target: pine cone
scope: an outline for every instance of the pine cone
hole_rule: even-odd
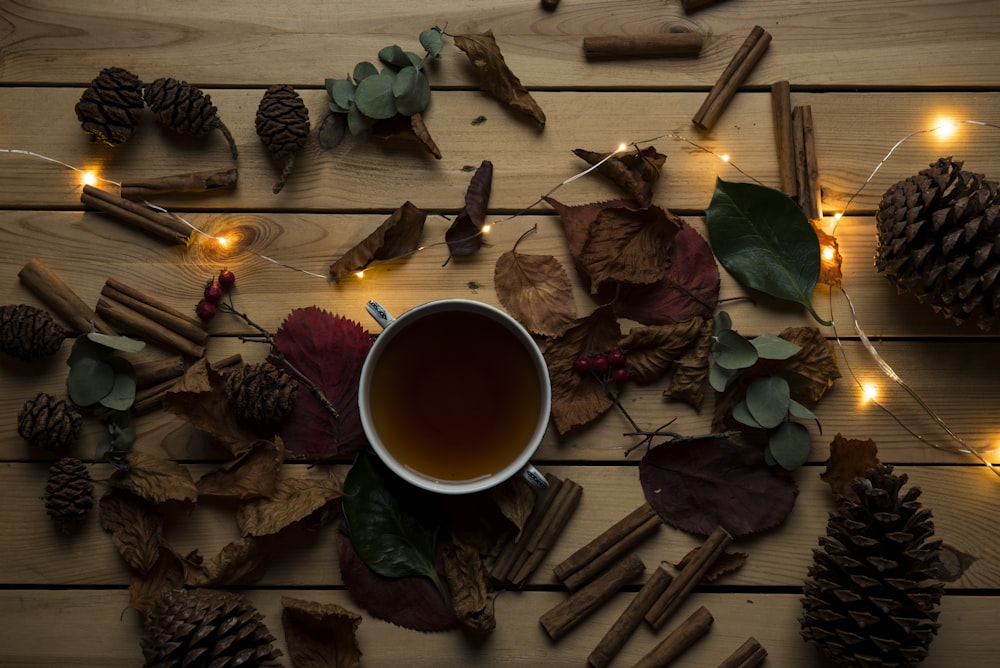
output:
[[[858,500],[839,497],[837,510],[830,514],[826,536],[820,538],[804,587],[803,614],[800,619],[801,635],[840,665],[887,668],[917,665],[927,656],[929,645],[937,633],[938,606],[944,586],[936,580],[941,541],[928,541],[935,534],[930,512],[917,501],[921,489],[911,487],[900,497],[900,491],[907,481],[907,475],[895,476],[890,465],[880,465],[852,483]]]
[[[54,320],[48,312],[26,304],[8,305],[0,307],[0,351],[25,360],[33,359],[50,355],[59,350],[66,337],[66,330]]]
[[[278,181],[273,188],[274,195],[280,192],[293,168],[296,153],[306,142],[310,129],[308,110],[299,94],[290,85],[274,85],[267,90],[260,102],[256,116],[256,131],[273,159],[284,162],[283,169]]]
[[[82,416],[71,403],[57,398],[41,391],[32,399],[25,402],[18,416],[18,434],[28,440],[29,445],[51,451],[60,451],[68,448],[78,439],[82,425]]]
[[[143,84],[138,77],[127,70],[116,67],[104,68],[84,92],[75,107],[76,114],[85,130],[110,146],[120,145],[129,139],[137,127],[144,110],[142,88]]]
[[[186,82],[170,78],[159,78],[145,88],[145,101],[153,112],[156,119],[162,126],[178,134],[203,135],[217,128],[223,133],[230,146],[232,159],[237,159],[238,153],[235,142],[229,130],[218,117],[217,110],[210,97],[198,88]]]
[[[245,365],[226,373],[225,389],[230,404],[240,418],[259,425],[271,425],[280,422],[294,407],[299,384],[285,370],[267,363]]]
[[[50,467],[48,480],[46,484],[44,500],[48,515],[53,519],[65,525],[83,521],[93,505],[93,496],[94,484],[88,469],[82,461],[73,457],[64,457]]]
[[[274,638],[262,621],[262,616],[248,600],[236,593],[202,588],[169,590],[159,597],[146,619],[145,633],[140,642],[147,668],[212,668],[253,667],[271,665],[283,653],[272,646]]]
[[[941,158],[917,175],[896,183],[884,194],[876,215],[877,227],[876,268],[895,284],[900,293],[911,293],[922,302],[927,302],[934,311],[959,324],[965,322],[974,312],[979,311],[978,327],[986,332],[993,328],[1000,303],[1000,238],[1000,191],[996,182],[986,180],[983,175],[962,170],[963,162]]]

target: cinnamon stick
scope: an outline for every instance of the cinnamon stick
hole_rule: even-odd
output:
[[[655,630],[659,630],[667,620],[679,607],[715,561],[720,556],[733,538],[721,525],[713,532],[691,557],[689,562],[675,577],[670,585],[656,601],[644,617],[647,623]]]
[[[173,380],[183,375],[187,366],[182,356],[172,356],[172,357],[138,363],[133,366],[136,376],[136,385],[140,388],[153,386],[168,380]]]
[[[766,651],[755,638],[749,637],[745,642],[720,664],[718,668],[754,668],[764,661],[767,655]]]
[[[84,205],[110,215],[120,221],[128,224],[150,235],[171,243],[186,245],[190,243],[194,235],[194,230],[172,215],[154,210],[90,185],[84,185],[80,200]]]
[[[594,668],[604,668],[609,665],[639,625],[647,611],[666,588],[672,580],[672,576],[661,566],[654,571],[646,582],[588,657],[588,664]]]
[[[560,536],[577,507],[582,496],[582,487],[573,481],[566,479],[548,512],[536,531],[529,537],[525,547],[526,553],[516,561],[511,579],[512,583],[519,586],[536,570],[555,541]]]
[[[586,586],[573,594],[541,616],[540,623],[552,640],[557,640],[581,622],[602,604],[614,595],[625,584],[639,575],[645,570],[645,566],[637,554],[633,553]]]
[[[165,395],[175,387],[184,371],[178,376],[165,379],[153,385],[148,385],[137,390],[133,406],[133,413],[138,416],[146,414],[161,407]],[[242,363],[242,356],[238,352],[211,364],[212,368],[218,371]],[[179,360],[183,363],[183,358],[171,358]],[[137,374],[139,369],[137,364]]]
[[[810,105],[795,106],[792,112],[793,135],[795,142],[795,156],[798,203],[808,219],[813,220],[821,217],[821,191],[819,182],[814,135],[813,119]]]
[[[701,130],[710,131],[747,77],[768,48],[772,36],[760,26],[755,26],[733,57],[701,106],[692,118],[692,122]]]
[[[185,314],[156,298],[113,278],[108,278],[101,292],[103,296],[128,308],[180,335],[198,345],[204,345],[208,338],[208,332],[204,329],[199,321]]]
[[[644,503],[553,568],[554,573],[568,589],[575,590],[620,558],[633,550],[662,526],[662,522],[656,513],[648,503]]]
[[[140,335],[166,349],[193,358],[200,358],[204,356],[205,349],[203,345],[197,344],[170,329],[118,302],[103,297],[98,300],[97,313],[103,317],[119,326],[125,331]]]
[[[671,663],[708,632],[714,621],[713,617],[703,605],[693,613],[638,662],[634,668],[661,668]]]
[[[680,57],[696,57],[700,53],[703,43],[703,35],[691,31],[641,35],[609,35],[584,37],[583,48],[587,60],[610,60],[631,58]]]
[[[224,171],[205,171],[171,175],[159,177],[121,182],[121,197],[126,198],[140,198],[170,192],[206,192],[234,186],[238,179],[238,171],[235,167]]]
[[[723,1],[724,0],[681,0],[682,7],[685,13],[691,13],[696,11],[713,5]]]
[[[792,198],[797,198],[798,194],[796,177],[795,144],[793,134],[792,111],[790,93],[790,85],[788,81],[779,81],[771,85],[771,98],[772,114],[781,187],[782,192]]]
[[[67,324],[74,333],[88,333],[95,329],[100,332],[111,335],[116,334],[115,330],[80,298],[50,267],[36,257],[31,260],[18,272],[21,282]]]

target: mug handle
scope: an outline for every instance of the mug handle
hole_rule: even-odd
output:
[[[384,329],[396,319],[381,305],[381,304],[374,300],[369,300],[366,305],[366,310],[373,319]]]
[[[522,470],[521,474],[527,483],[540,492],[548,489],[549,484],[544,476],[533,465],[529,464]]]

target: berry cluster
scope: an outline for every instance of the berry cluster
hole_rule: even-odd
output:
[[[217,305],[222,299],[224,295],[235,284],[235,275],[230,269],[223,269],[216,278],[211,279],[206,285],[204,289],[203,297],[197,304],[195,310],[198,317],[203,320],[210,320],[216,315],[217,309]]]
[[[582,356],[575,361],[574,368],[581,375],[591,374],[595,375],[604,382],[610,380],[619,386],[623,385],[631,378],[627,365],[627,356],[624,350],[615,349],[605,353],[597,353],[590,356]]]

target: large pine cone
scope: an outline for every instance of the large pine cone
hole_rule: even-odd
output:
[[[901,293],[912,293],[918,300],[928,303],[934,311],[960,325],[979,310],[978,326],[985,332],[993,328],[1000,303],[1000,220],[1000,192],[997,182],[985,180],[985,176],[962,170],[963,162],[941,158],[917,175],[895,184],[884,194],[876,215],[877,227],[876,268],[895,284]]]
[[[22,359],[28,360],[50,355],[59,350],[66,337],[66,330],[54,320],[48,312],[26,304],[8,305],[0,307],[0,351]]]
[[[927,655],[929,645],[937,633],[938,606],[944,586],[936,580],[941,542],[928,540],[935,534],[930,512],[917,501],[921,489],[911,487],[900,497],[900,491],[907,481],[907,475],[895,476],[890,465],[881,465],[852,484],[858,500],[839,497],[837,510],[830,514],[826,536],[818,539],[822,549],[816,549],[804,588],[804,613],[800,619],[801,635],[840,665],[887,668],[918,665]]]
[[[305,143],[310,131],[308,110],[299,94],[289,85],[271,85],[262,98],[257,111],[255,125],[256,131],[273,159],[284,163],[282,173],[273,188],[274,195],[280,192],[293,168],[296,154]]]
[[[238,593],[199,588],[169,590],[159,597],[146,619],[146,631],[140,642],[147,668],[234,668],[238,666],[245,668],[271,665],[282,652],[272,646],[274,638],[262,621],[262,616],[250,602]]]
[[[45,506],[48,514],[52,519],[66,525],[83,521],[93,505],[93,497],[94,483],[87,467],[80,459],[65,456],[50,467],[44,495]]]
[[[18,434],[27,440],[30,446],[52,451],[61,451],[70,447],[78,439],[82,425],[82,416],[71,403],[40,391],[34,398],[25,402],[18,416]]]
[[[276,424],[289,414],[295,404],[299,383],[283,369],[267,363],[240,366],[226,373],[225,389],[229,403],[239,417],[247,421],[260,425],[271,425]]]
[[[154,114],[155,120],[164,127],[179,134],[203,135],[217,128],[223,133],[230,146],[232,159],[237,159],[238,153],[236,144],[229,130],[220,119],[210,96],[191,84],[171,78],[159,78],[145,88],[145,100]]]
[[[143,85],[139,78],[127,70],[116,67],[104,68],[84,92],[75,107],[76,114],[85,130],[110,146],[120,145],[129,139],[137,127],[144,109],[142,89]]]

